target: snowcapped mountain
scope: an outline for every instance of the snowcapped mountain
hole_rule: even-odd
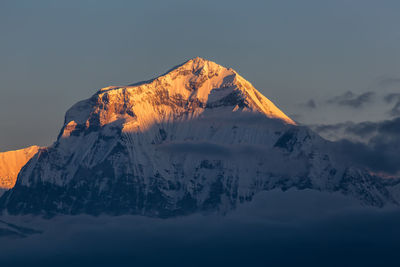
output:
[[[4,194],[0,201],[0,208],[11,214],[43,214],[47,215],[64,214],[139,214],[164,217],[187,214],[199,211],[212,210],[228,211],[242,202],[250,200],[257,193],[264,190],[297,188],[333,192],[340,192],[368,205],[381,206],[397,202],[384,181],[363,171],[353,168],[332,151],[333,143],[326,141],[305,127],[300,127],[253,87],[250,83],[233,70],[200,58],[194,58],[155,79],[127,86],[103,88],[90,98],[77,103],[67,111],[64,125],[55,143],[46,149],[41,149],[22,170],[14,188]]]
[[[40,147],[36,146],[31,146],[26,148],[13,151],[9,151],[0,153],[0,189],[9,189],[14,187],[18,174],[23,166],[37,153]]]

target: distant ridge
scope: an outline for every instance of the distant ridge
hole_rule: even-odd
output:
[[[40,147],[38,146],[31,146],[26,148],[13,151],[4,152],[0,152],[0,189],[9,189],[14,187],[18,174],[23,166],[39,151]]]

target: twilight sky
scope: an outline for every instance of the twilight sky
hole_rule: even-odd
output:
[[[192,57],[200,56],[236,70],[266,96],[274,102],[287,114],[301,123],[317,125],[330,123],[338,130],[347,120],[356,123],[373,120],[378,128],[381,121],[394,119],[400,112],[400,1],[352,0],[316,1],[241,1],[237,0],[209,1],[174,0],[170,1],[121,1],[91,0],[67,1],[47,0],[29,1],[1,0],[0,5],[0,91],[0,151],[21,148],[28,145],[49,145],[54,141],[62,125],[65,111],[77,101],[89,97],[99,89],[111,85],[123,85],[152,78]]]

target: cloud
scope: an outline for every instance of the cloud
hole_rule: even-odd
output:
[[[260,164],[261,164],[272,174],[290,177],[299,173],[306,173],[307,169],[306,160],[288,159],[286,158],[284,153],[277,149],[272,149],[268,146],[259,145],[239,144],[222,145],[218,144],[201,141],[197,142],[191,141],[186,141],[184,142],[170,142],[157,145],[157,149],[172,156],[183,157],[186,161],[190,156],[190,160],[195,164],[208,164],[211,168],[215,164],[240,164],[244,162],[248,162],[253,165],[255,160]],[[213,162],[213,160],[217,160],[217,162]]]
[[[236,157],[242,158],[243,156],[248,157],[260,157],[264,156],[265,152],[268,151],[268,147],[259,146],[243,144],[229,145],[222,145],[214,143],[206,142],[202,141],[198,142],[190,141],[184,142],[170,142],[161,144],[156,147],[164,152],[174,154],[182,154],[189,153],[190,155],[209,156],[215,156],[220,159],[221,157],[225,159],[229,158]]]
[[[397,210],[378,210],[370,208],[355,206],[341,195],[325,193],[309,190],[289,190],[285,192],[274,190],[255,195],[253,201],[242,204],[234,211],[224,216],[213,214],[182,217],[167,219],[146,218],[141,216],[94,217],[78,215],[74,216],[62,216],[47,220],[36,218],[6,218],[43,230],[42,234],[20,239],[0,239],[0,266],[168,266],[342,266],[344,258],[347,266],[381,266],[383,258],[385,264],[396,266],[398,259],[400,228],[400,216]]]
[[[312,123],[312,119],[316,120],[327,119],[332,119],[337,120],[339,114],[346,116],[351,111],[353,116],[359,121],[360,119],[367,120],[371,118],[376,119],[392,118],[400,115],[400,78],[386,78],[388,79],[383,79],[374,84],[374,88],[378,90],[370,90],[359,93],[348,91],[329,98],[327,97],[319,99],[311,98],[307,101],[298,103],[298,121],[303,121],[307,123]],[[395,85],[395,84],[399,86],[399,88],[391,87],[388,85]],[[389,87],[385,90],[381,90],[383,85]],[[338,106],[341,110],[337,111]],[[346,110],[342,108],[346,106]]]
[[[359,108],[363,107],[366,103],[370,103],[373,99],[375,95],[375,93],[371,91],[367,92],[357,95],[350,91],[347,91],[347,92],[341,95],[332,98],[327,100],[326,103],[331,104],[342,106],[347,106],[353,108]]]
[[[227,157],[231,155],[231,151],[227,147],[216,144],[204,142],[197,142],[199,143],[191,142],[183,142],[179,143],[175,142],[171,143],[162,144],[157,147],[164,152],[173,153],[189,153],[203,155],[211,155],[222,156]]]
[[[400,93],[389,93],[384,96],[384,99],[386,103],[393,103],[399,101],[400,101]]]
[[[398,176],[400,169],[400,159],[398,152],[400,148],[400,144],[399,140],[387,142],[383,136],[379,136],[371,142],[367,144],[349,141],[344,139],[337,142],[336,147],[343,157],[349,161],[353,162],[357,166],[365,168],[373,172],[384,174],[390,176]]]
[[[310,126],[313,130],[326,137],[336,140],[334,144],[334,148],[339,153],[356,164],[372,171],[385,173],[389,175],[399,175],[400,171],[400,117],[390,120],[386,120],[378,122],[363,122],[359,123],[349,122],[327,125],[316,125]]]
[[[310,99],[305,103],[301,103],[300,106],[305,108],[312,109],[316,109],[317,107],[316,101],[314,99]]]
[[[395,103],[394,104],[394,106],[388,111],[389,115],[394,117],[399,116],[400,116],[400,93],[390,93],[384,96],[384,101],[389,104]]]
[[[393,107],[389,112],[390,115],[394,117],[396,116],[400,116],[400,99]]]
[[[377,131],[381,123],[371,122],[365,122],[357,123],[348,121],[348,122],[339,123],[333,124],[327,124],[309,125],[313,130],[325,137],[331,140],[337,140],[345,138],[353,140],[364,141],[368,141]]]

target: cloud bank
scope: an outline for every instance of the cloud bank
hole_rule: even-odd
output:
[[[302,191],[292,190],[284,192],[274,190],[256,195],[253,202],[242,205],[235,211],[225,216],[215,214],[199,215],[169,219],[159,219],[136,216],[104,217],[77,216],[57,217],[49,221],[38,218],[5,218],[32,227],[39,228],[44,233],[26,238],[8,239],[0,238],[0,265],[5,266],[143,266],[328,266],[388,266],[397,264],[400,232],[400,214],[391,210],[378,210],[359,207],[343,196],[307,190]]]
[[[390,120],[386,120],[378,122],[363,122],[359,123],[349,122],[335,124],[319,125],[310,126],[313,130],[325,137],[336,140],[334,147],[341,153],[356,164],[375,172],[382,172],[391,175],[399,175],[400,169],[400,117]]]

